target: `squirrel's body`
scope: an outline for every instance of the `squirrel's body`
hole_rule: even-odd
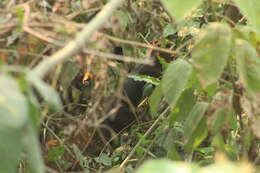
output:
[[[131,78],[126,78],[123,84],[123,94],[128,98],[126,99],[130,101],[129,102],[122,100],[120,102],[121,106],[113,116],[112,118],[108,120],[108,123],[110,127],[114,130],[118,132],[127,127],[133,122],[136,120],[135,110],[132,110],[132,108],[137,108],[137,107],[142,100],[143,98],[143,91],[145,83],[141,81],[137,81]],[[162,69],[160,64],[156,62],[154,66],[148,65],[141,65],[137,67],[133,70],[134,73],[142,75],[147,75],[155,77],[159,77],[161,75]]]

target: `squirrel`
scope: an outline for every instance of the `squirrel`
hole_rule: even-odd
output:
[[[127,127],[137,120],[135,111],[140,103],[144,98],[144,89],[147,83],[143,81],[137,81],[131,78],[127,77],[123,82],[122,90],[122,94],[128,98],[124,99],[116,100],[113,105],[120,103],[120,106],[115,113],[104,122],[104,126],[105,124],[116,132],[119,132]],[[162,66],[159,62],[155,55],[157,53],[153,52],[151,60],[154,61],[153,65],[138,65],[133,68],[130,73],[138,74],[142,75],[146,75],[157,78],[161,76],[162,71]],[[90,87],[90,85],[86,85],[82,83],[83,78],[85,73],[81,70],[72,82],[73,86],[80,90],[87,87]],[[118,55],[123,55],[123,49],[119,46],[114,46],[114,53]],[[88,99],[81,95],[79,102],[82,103],[86,103]],[[168,59],[164,57],[170,57],[170,54],[160,54],[161,58]],[[76,110],[81,111],[85,110],[85,107],[80,107]],[[89,79],[88,83],[91,83],[91,77]],[[121,64],[125,62],[119,61]],[[69,96],[72,94],[70,92]]]
[[[111,119],[108,119],[108,125],[116,132],[118,132],[122,130],[136,120],[136,117],[134,112],[132,111],[131,106],[135,107],[136,109],[141,101],[142,101],[143,97],[143,90],[146,83],[142,81],[137,81],[131,78],[126,78],[123,83],[123,93],[128,99],[130,103],[130,104],[124,100],[120,100],[121,107],[118,109]],[[143,75],[147,75],[155,77],[159,77],[162,71],[162,70],[161,66],[157,64],[156,66],[143,65],[133,70],[133,72],[139,74]]]
[[[119,108],[113,116],[106,121],[106,124],[110,127],[116,132],[119,132],[124,129],[128,127],[135,121],[137,120],[137,118],[135,114],[131,108],[137,108],[140,103],[144,98],[143,97],[143,91],[146,84],[146,82],[142,81],[137,81],[129,77],[124,80],[123,85],[123,94],[128,98],[129,102],[128,102],[124,100],[120,100],[121,107],[119,107]],[[154,61],[154,65],[139,65],[130,71],[136,74],[145,75],[146,75],[157,78],[161,76],[162,70],[163,72],[162,66],[156,56],[155,57],[156,52],[152,52],[152,60]],[[166,53],[158,55],[162,57],[167,61],[171,58],[172,58],[170,54]],[[118,47],[116,47],[114,53],[117,54],[123,54],[123,52],[122,48]]]

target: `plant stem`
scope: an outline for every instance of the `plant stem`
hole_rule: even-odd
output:
[[[170,108],[171,107],[169,107],[165,109],[154,122],[152,125],[146,132],[143,136],[142,139],[141,138],[138,142],[128,155],[125,160],[121,163],[120,168],[120,169],[124,168],[126,164],[129,160],[134,154],[136,150],[142,143],[145,138],[147,138],[147,137],[152,131],[158,123],[159,121],[160,120],[167,114]]]

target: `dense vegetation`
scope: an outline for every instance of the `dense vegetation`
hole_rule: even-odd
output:
[[[239,0],[124,0],[19,0],[1,0],[0,5],[0,105],[0,172],[10,173],[103,172],[151,173],[164,172],[245,172],[252,173],[258,170],[260,163],[260,99],[260,61],[259,57],[260,29],[260,0],[247,1]]]

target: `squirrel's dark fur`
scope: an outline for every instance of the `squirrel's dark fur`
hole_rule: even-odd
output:
[[[108,124],[111,128],[117,132],[118,132],[129,126],[130,124],[136,120],[136,118],[135,114],[131,108],[132,105],[134,109],[135,109],[142,100],[143,98],[143,89],[145,84],[146,83],[141,81],[137,81],[131,78],[126,78],[123,84],[123,94],[128,98],[129,102],[123,100],[119,100],[121,105],[120,107],[114,115],[108,120]],[[154,63],[156,64],[152,66],[150,65],[140,65],[133,69],[132,71],[136,74],[147,75],[155,77],[159,77],[161,75],[162,69],[161,65],[157,62]]]

